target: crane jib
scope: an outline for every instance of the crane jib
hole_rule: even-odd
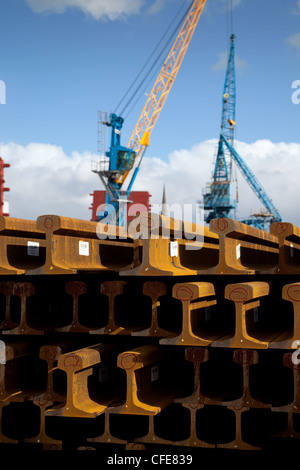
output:
[[[127,188],[127,193],[132,186],[138,171],[133,169],[134,164],[138,163],[136,169],[138,169],[146,149],[149,144],[150,135],[155,125],[176,77],[193,34],[205,4],[207,0],[194,0],[188,11],[180,30],[172,46],[150,93],[132,134],[129,140],[127,147],[121,147],[118,138],[112,143],[110,151],[105,154],[110,160],[109,170],[98,174],[105,183],[107,194],[106,204],[111,202],[115,205],[118,218],[117,223],[123,225],[125,220],[124,214],[120,214],[120,209],[117,204],[119,199],[118,192],[121,194],[123,185],[129,174],[133,170],[133,174]],[[120,159],[121,154],[122,151],[125,158],[129,163],[126,170]],[[118,132],[116,135],[120,137],[121,126],[114,126]],[[110,202],[110,194],[114,194],[114,200]],[[136,157],[132,165],[132,155]],[[113,146],[117,140],[118,148]],[[114,121],[118,121],[114,116]]]

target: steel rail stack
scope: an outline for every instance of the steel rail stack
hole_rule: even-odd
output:
[[[274,223],[268,233],[229,219],[213,219],[207,228],[153,214],[141,214],[127,231],[91,222],[52,215],[42,215],[35,221],[0,217],[0,449],[31,446],[48,450],[96,448],[115,445],[123,449],[147,449],[154,445],[176,448],[201,448],[255,450],[263,449],[272,443],[294,443],[300,438],[300,362],[297,351],[300,346],[300,229],[288,223]]]

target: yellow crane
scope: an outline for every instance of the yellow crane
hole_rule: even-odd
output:
[[[114,223],[120,226],[126,226],[126,207],[127,201],[146,149],[149,145],[150,136],[174,82],[204,7],[206,0],[194,0],[191,5],[179,32],[172,46],[149,95],[126,148],[120,145],[121,129],[124,121],[122,117],[111,114],[110,119],[106,124],[112,127],[110,150],[106,154],[106,167],[94,170],[100,177],[106,189],[106,211],[98,215],[99,219],[110,215]],[[123,184],[131,172],[134,171],[126,190],[123,190]]]

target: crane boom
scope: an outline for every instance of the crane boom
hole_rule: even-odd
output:
[[[227,140],[222,134],[222,139],[225,144],[233,157],[235,162],[241,171],[243,175],[255,194],[259,198],[266,208],[269,214],[273,216],[273,221],[278,222],[282,221],[280,214],[274,205],[272,201],[263,188],[254,174],[246,164],[244,160],[240,156],[231,144]]]
[[[149,145],[149,138],[158,118],[173,84],[178,72],[188,47],[205,4],[207,0],[194,0],[190,8],[183,24],[163,65],[150,93],[139,118],[130,138],[128,143],[128,147],[135,151],[137,160],[145,147]],[[126,171],[116,182],[123,183],[130,172]]]
[[[157,78],[131,136],[127,147],[122,146],[120,140],[123,118],[114,114],[110,114],[110,119],[102,123],[111,127],[111,141],[110,150],[105,152],[106,158],[99,162],[99,167],[91,170],[98,174],[106,189],[106,209],[96,216],[100,219],[106,218],[110,223],[126,227],[126,211],[129,195],[134,181],[137,175],[145,151],[149,144],[149,138],[173,84],[204,7],[206,0],[193,0],[178,34]],[[132,175],[126,189],[123,189],[124,182],[132,171]]]

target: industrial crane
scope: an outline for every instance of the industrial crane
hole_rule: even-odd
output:
[[[203,197],[203,205],[206,212],[205,221],[208,222],[214,218],[225,218],[230,217],[232,212],[236,209],[238,198],[233,199],[231,193],[231,187],[233,171],[233,162],[238,167],[249,185],[264,206],[267,211],[255,214],[247,219],[241,221],[247,224],[258,228],[265,229],[267,225],[273,222],[282,220],[278,211],[258,180],[234,147],[235,110],[236,98],[235,71],[234,55],[235,35],[231,33],[230,40],[230,46],[222,100],[222,110],[221,127],[217,153],[214,168],[212,182],[207,184]]]
[[[105,211],[96,215],[100,220],[104,218],[110,223],[124,227],[126,226],[127,205],[130,192],[138,172],[144,155],[149,143],[149,138],[173,84],[204,7],[206,0],[194,0],[188,10],[186,17],[155,82],[129,140],[127,147],[121,146],[121,131],[124,121],[123,117],[112,113],[104,123],[111,127],[111,139],[109,151],[105,152],[106,158],[99,162],[98,167],[91,170],[98,174],[106,190],[106,198]],[[131,172],[131,178],[125,190],[123,185]]]

